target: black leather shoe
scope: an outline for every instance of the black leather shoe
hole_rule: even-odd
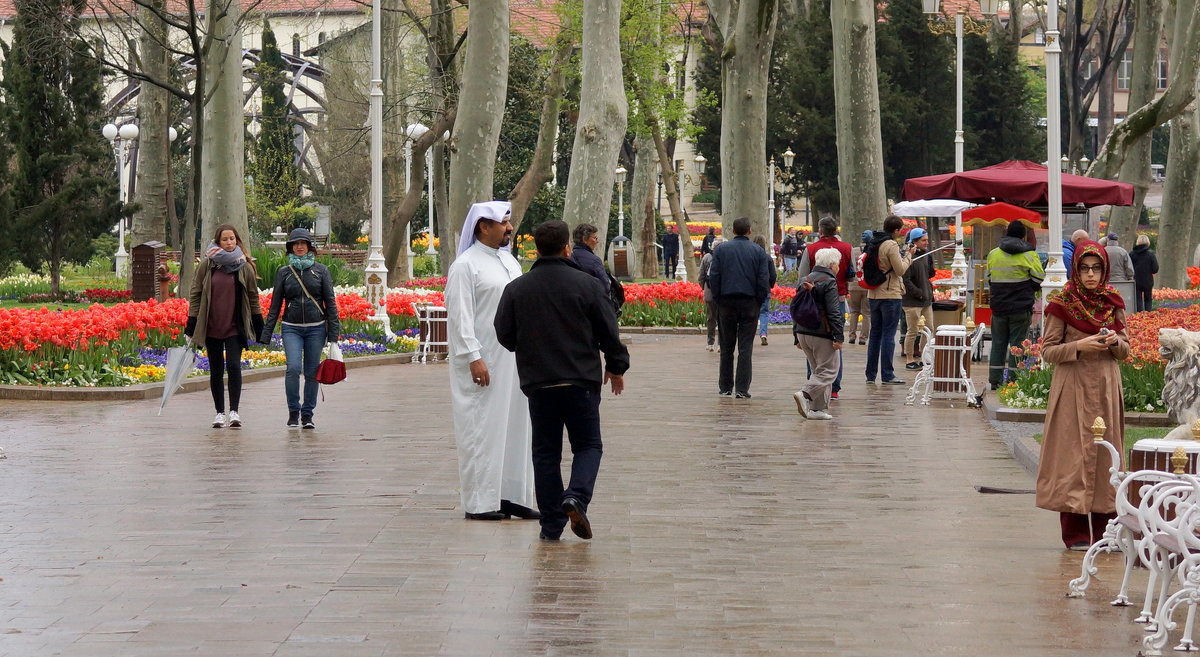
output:
[[[752,397],[750,393],[746,392],[735,392],[735,398],[742,399],[749,399]]]
[[[542,515],[536,510],[520,505],[511,502],[507,500],[501,500],[500,512],[508,516],[529,520],[536,520],[541,519]]]
[[[589,521],[580,501],[572,497],[566,497],[562,503],[562,511],[567,514],[570,520],[570,528],[575,535],[586,540],[592,538],[592,532]]]
[[[539,539],[543,541],[559,541],[560,537],[555,536],[551,536],[543,532],[539,533]]]
[[[493,512],[471,513],[469,512],[465,513],[465,519],[476,520],[497,521],[506,519],[506,515],[500,511],[491,511]]]

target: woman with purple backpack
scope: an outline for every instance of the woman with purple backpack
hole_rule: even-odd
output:
[[[805,352],[812,374],[809,382],[793,395],[799,414],[807,420],[832,420],[832,416],[828,413],[833,385],[840,368],[839,354],[844,338],[843,334],[845,318],[836,279],[843,255],[836,248],[826,248],[817,251],[813,259],[814,267],[808,275],[800,279],[791,307],[793,319],[793,332],[797,347]]]

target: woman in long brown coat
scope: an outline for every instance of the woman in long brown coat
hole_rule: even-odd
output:
[[[1102,536],[1108,521],[1115,515],[1115,491],[1109,480],[1110,457],[1108,451],[1096,446],[1090,429],[1096,417],[1102,417],[1108,428],[1104,438],[1123,453],[1123,391],[1118,363],[1128,357],[1130,348],[1125,329],[1125,310],[1120,293],[1109,284],[1109,264],[1105,249],[1092,240],[1076,245],[1071,276],[1061,293],[1049,298],[1041,358],[1055,366],[1048,401],[1038,476],[1036,506],[1060,513],[1063,544],[1071,550],[1085,550]]]

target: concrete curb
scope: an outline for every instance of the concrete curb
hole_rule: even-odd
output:
[[[39,401],[84,401],[153,399],[161,397],[164,384],[160,382],[118,387],[41,387],[10,385],[0,385],[0,399]],[[345,362],[348,370],[368,366],[410,363],[413,359],[413,352],[347,358]],[[282,376],[286,368],[281,366],[243,371],[243,382],[253,382]],[[189,378],[182,383],[176,394],[210,389],[207,376]]]
[[[1014,409],[1001,405],[994,393],[985,393],[983,405],[989,419],[995,421],[1037,423],[1044,423],[1046,411],[1039,409]],[[1164,427],[1173,427],[1177,425],[1170,421],[1167,414],[1147,413],[1126,413],[1125,418],[1126,425],[1135,426]]]
[[[618,328],[621,333],[632,334],[663,335],[706,335],[706,327],[692,327],[688,326],[676,327],[634,326],[622,326]],[[769,325],[768,334],[792,334],[791,326],[784,325]]]

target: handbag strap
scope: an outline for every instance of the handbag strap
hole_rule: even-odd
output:
[[[292,265],[288,265],[289,269],[291,270],[303,292],[314,304],[323,317],[325,314],[321,306],[315,299],[307,289],[296,269]]]

